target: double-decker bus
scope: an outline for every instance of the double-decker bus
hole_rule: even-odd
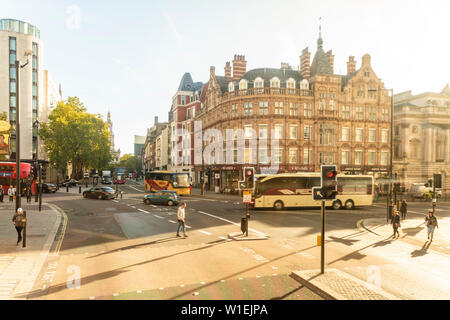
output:
[[[190,177],[188,173],[181,173],[165,171],[155,171],[146,173],[145,178],[145,184],[146,190],[152,192],[156,192],[160,190],[171,190],[176,191],[178,195],[190,195],[191,191]]]
[[[115,179],[114,183],[117,184],[125,184],[126,180],[126,175],[127,173],[125,168],[123,167],[117,167],[115,171]]]
[[[10,185],[16,187],[16,162],[0,162],[0,184],[4,190],[4,193],[7,194],[7,191]],[[21,192],[21,194],[24,194],[24,189],[29,186],[31,186],[32,193],[35,194],[35,186],[36,182],[32,174],[32,164],[28,163],[21,163],[20,166]]]
[[[312,195],[312,187],[320,187],[320,173],[285,173],[283,174],[265,175],[256,179],[255,184],[255,191],[250,206],[256,208],[275,208],[277,211],[287,207],[314,207],[322,205],[320,201],[314,201]],[[331,206],[335,209],[342,209],[340,208],[352,209],[358,206],[369,206],[373,204],[374,188],[373,176],[367,175],[349,175],[337,174],[337,184],[338,194],[335,200],[326,200],[326,206]]]

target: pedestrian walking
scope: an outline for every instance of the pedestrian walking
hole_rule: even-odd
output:
[[[12,189],[13,199],[16,199],[17,195],[16,189],[14,186]]]
[[[400,222],[400,217],[398,213],[398,210],[394,209],[393,214],[392,222],[393,228],[393,238],[395,239],[397,234],[397,238],[399,237],[399,233],[398,229],[401,227]]]
[[[407,203],[405,199],[403,199],[400,207],[401,217],[402,220],[405,220],[406,219],[407,211]]]
[[[4,190],[2,185],[0,185],[0,202],[3,202],[4,198]]]
[[[18,234],[17,245],[22,241],[22,232],[24,225],[23,218],[23,210],[22,208],[18,208],[16,214],[13,216],[12,221],[15,227]]]
[[[12,185],[10,185],[7,191],[9,198],[9,202],[12,202],[13,200],[13,189]]]
[[[434,214],[432,209],[430,209],[428,213],[428,216],[425,218],[426,224],[428,231],[428,238],[430,241],[431,242],[433,240],[434,230],[437,226],[438,229],[438,224],[437,219]]]
[[[27,203],[31,203],[32,195],[31,187],[29,185],[26,190]]]
[[[179,233],[180,229],[181,228],[184,234],[184,237],[188,237],[186,233],[185,218],[185,213],[186,203],[183,202],[179,208],[178,209],[177,215],[178,223],[177,233],[177,237],[180,237]]]

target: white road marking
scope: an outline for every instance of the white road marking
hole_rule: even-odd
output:
[[[155,214],[154,216],[161,219],[165,219],[164,218]]]
[[[184,226],[189,229],[193,227],[186,225]]]
[[[142,293],[142,291],[141,290],[137,290],[137,293]]]
[[[219,236],[220,239],[227,240],[227,238],[222,236]]]
[[[137,209],[140,211],[145,213],[149,213],[149,212],[142,209]]]
[[[170,222],[175,224],[178,223],[172,220],[167,220]]]
[[[201,211],[197,211],[200,213],[213,217],[218,219],[232,224],[240,227],[240,224],[234,222],[227,219],[222,218],[208,213]],[[259,234],[263,236],[267,236],[267,235],[261,232],[251,228],[247,228],[251,231]]]
[[[203,230],[198,230],[198,231],[207,235],[211,235],[211,233]]]
[[[132,187],[134,186],[128,185],[127,186],[137,191],[142,192],[143,192],[143,190],[139,190],[139,189]]]
[[[120,201],[115,200],[111,200],[114,202],[118,203]]]
[[[131,206],[131,207],[136,209],[136,207],[135,206]]]
[[[118,296],[119,294],[118,293],[114,293],[113,296]]]

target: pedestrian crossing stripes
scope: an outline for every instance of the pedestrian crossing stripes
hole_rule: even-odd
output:
[[[211,235],[211,233],[203,230],[197,230],[200,232],[207,235]]]

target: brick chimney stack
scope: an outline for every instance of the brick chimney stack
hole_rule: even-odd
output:
[[[226,62],[226,65],[224,69],[225,71],[225,76],[227,80],[231,80],[232,78],[231,71],[232,67],[231,69],[231,64],[230,62]]]
[[[326,56],[330,59],[329,60],[332,71],[333,75],[334,73],[334,57],[336,56],[332,55],[332,50],[328,50],[330,51],[326,52]]]
[[[245,61],[245,56],[243,55],[236,55],[234,56],[233,65],[233,76],[232,80],[235,81],[236,81],[242,77],[246,72],[246,67],[247,61]]]
[[[302,78],[309,79],[310,77],[310,60],[311,54],[312,53],[308,52],[308,47],[304,48],[306,49],[303,49],[302,54],[300,57],[300,73],[302,77]]]
[[[356,61],[354,60],[354,56],[349,56],[349,61],[347,63],[347,75],[351,74],[352,72],[356,71]]]

